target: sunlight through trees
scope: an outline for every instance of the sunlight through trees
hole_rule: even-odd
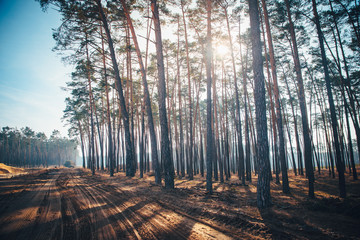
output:
[[[225,182],[235,175],[243,186],[252,181],[252,173],[257,177],[257,204],[260,209],[271,206],[270,181],[281,184],[284,195],[290,193],[288,170],[293,171],[295,175],[306,175],[308,182],[308,196],[314,199],[316,191],[314,171],[324,169],[334,178],[338,170],[340,197],[346,197],[346,186],[344,174],[349,173],[357,180],[356,166],[359,162],[360,143],[359,108],[360,57],[359,4],[346,0],[305,2],[296,0],[270,1],[195,0],[191,1],[175,0],[160,1],[128,0],[37,0],[45,11],[49,7],[55,8],[62,15],[62,24],[52,33],[56,43],[54,50],[62,54],[65,62],[74,65],[74,71],[66,87],[71,96],[66,99],[64,118],[71,127],[71,136],[77,137],[83,158],[83,167],[90,168],[95,175],[97,170],[107,170],[110,176],[122,170],[131,177],[139,173],[140,177],[153,172],[156,184],[161,185],[163,177],[166,188],[174,188],[174,178],[187,178],[192,181],[196,175],[206,176],[206,190],[210,195],[213,191],[213,182]],[[3,150],[10,146],[5,137],[1,141]],[[25,143],[29,137],[25,135],[21,138]]]

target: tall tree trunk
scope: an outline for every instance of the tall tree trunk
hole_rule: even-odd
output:
[[[106,32],[107,40],[109,47],[111,58],[116,80],[115,82],[119,97],[120,103],[120,109],[124,125],[126,145],[126,176],[135,176],[135,171],[133,151],[133,147],[131,139],[129,117],[126,107],[125,98],[124,98],[122,85],[115,53],[115,51],[109,28],[107,19],[104,13],[101,2],[100,0],[96,0],[105,32]]]
[[[272,36],[270,28],[270,24],[265,0],[262,0],[262,5],[264,16],[267,38],[269,49],[270,61],[272,77],[275,102],[276,114],[277,129],[279,133],[279,154],[281,166],[282,173],[282,177],[283,193],[289,193],[290,191],[287,172],[285,153],[284,130],[283,131],[282,115],[280,103],[280,96],[277,77],[276,62],[275,63],[274,49],[272,40]]]
[[[240,56],[241,67],[243,82],[244,97],[244,101],[245,127],[245,160],[247,168],[246,175],[247,173],[247,180],[251,182],[251,165],[250,167],[251,161],[250,141],[249,132],[249,124],[248,107],[247,94],[248,96],[247,89],[247,80],[246,73],[247,65],[247,63],[245,68],[244,66],[244,62],[242,54],[242,48],[240,32],[240,28],[241,24],[239,19],[239,36]],[[248,50],[246,50],[246,58],[247,60],[247,56]],[[233,69],[234,67],[234,62],[233,64]]]
[[[201,120],[201,114],[199,110],[199,118],[198,118],[200,134],[200,172],[202,177],[204,177],[204,157],[203,140],[203,134]]]
[[[346,191],[344,171],[344,162],[342,161],[340,147],[338,131],[338,126],[337,119],[333,97],[331,88],[329,72],[328,71],[328,65],[324,46],[323,39],[323,34],[321,29],[319,17],[318,15],[316,1],[312,0],[313,12],[315,18],[315,22],[317,30],[319,41],[321,53],[322,64],[324,71],[326,86],[328,98],[330,109],[331,123],[332,127],[335,146],[336,158],[337,169],[339,176],[339,181],[340,197],[346,198]]]
[[[139,65],[142,78],[142,82],[144,90],[144,98],[145,106],[147,114],[149,131],[150,132],[151,148],[151,156],[153,163],[155,174],[155,180],[156,184],[161,184],[161,173],[158,161],[157,143],[156,137],[153,117],[152,112],[150,97],[146,75],[146,71],[143,62],[140,49],[130,15],[126,5],[125,0],[121,0],[124,11],[132,36],[132,37],[134,43]]]
[[[206,188],[208,193],[211,194],[212,192],[212,173],[213,151],[214,151],[213,146],[213,141],[212,124],[211,120],[212,116],[211,97],[211,92],[212,78],[211,74],[212,64],[212,45],[211,40],[212,42],[211,29],[211,10],[212,12],[211,0],[206,0],[207,20],[207,34],[206,43],[207,41],[205,56],[206,69],[207,83],[207,122],[206,120],[207,126],[207,131],[206,154],[206,161],[207,165],[206,182]]]
[[[180,149],[179,142],[179,137],[177,125],[176,110],[176,102],[174,98],[174,103],[175,103],[174,107],[173,116],[173,120],[175,135],[175,140],[176,158],[176,170],[177,176],[180,176],[180,156],[179,147]]]
[[[296,177],[297,175],[297,170],[295,158],[292,144],[290,129],[289,124],[288,118],[284,117],[285,123],[285,125],[287,129],[289,144],[290,144],[291,154],[293,165],[293,170]],[[282,106],[283,111],[285,116],[287,115],[286,111],[284,110],[284,106]]]
[[[89,58],[88,45],[89,44],[86,44],[86,55],[87,59],[86,64],[87,77],[89,90],[90,107],[90,111],[91,131],[91,140],[90,149],[91,153],[90,158],[91,167],[92,175],[95,175],[95,136],[94,121],[93,116],[94,112],[94,108],[93,107],[95,106],[93,96],[91,84],[90,62]],[[87,40],[87,32],[86,34],[86,42]]]
[[[300,63],[297,44],[295,33],[294,26],[291,15],[290,5],[289,0],[285,0],[285,3],[288,17],[290,34],[293,48],[293,53],[295,68],[297,79],[299,103],[300,103],[300,109],[302,117],[303,132],[304,150],[304,155],[306,171],[306,174],[309,181],[309,192],[308,194],[310,198],[315,198],[314,191],[314,182],[315,182],[313,170],[312,160],[312,156],[311,143],[307,113],[306,106],[305,94],[302,76]]]
[[[181,2],[181,8],[183,20],[185,39],[186,60],[187,65],[187,69],[188,87],[188,95],[189,115],[189,121],[188,123],[190,128],[189,131],[189,167],[188,171],[189,175],[189,179],[192,180],[193,178],[193,122],[192,118],[193,114],[191,87],[191,81],[190,74],[191,74],[190,70],[191,70],[190,66],[189,51],[188,43],[187,28],[185,19],[184,4],[182,0]]]
[[[179,124],[180,140],[180,144],[179,148],[180,154],[180,165],[181,177],[185,177],[184,157],[184,138],[183,133],[182,114],[182,109],[181,111],[182,105],[181,85],[180,72],[180,62],[179,58],[180,52],[180,35],[179,37],[180,31],[180,22],[178,17],[178,24],[177,43],[177,52],[176,57],[177,69],[178,89],[179,109]]]
[[[139,149],[140,159],[140,164],[139,168],[140,172],[140,178],[144,177],[143,176],[143,174],[146,168],[146,164],[145,157],[146,152],[144,151],[145,147],[144,147],[146,143],[145,142],[145,122],[144,118],[145,118],[144,110],[144,106],[142,106],[141,109],[141,126],[140,139]]]
[[[278,134],[276,122],[276,117],[275,108],[273,100],[273,96],[272,92],[271,81],[270,82],[271,77],[270,72],[268,60],[267,49],[266,43],[265,41],[263,42],[265,54],[265,62],[267,73],[268,80],[267,84],[265,83],[269,95],[269,99],[270,105],[269,114],[271,117],[270,121],[270,125],[272,130],[272,146],[273,152],[272,156],[273,160],[273,169],[275,173],[276,180],[275,182],[276,184],[280,184],[279,171],[279,153],[278,148],[279,150]],[[263,38],[265,39],[265,32],[263,26],[262,18],[260,18],[260,23],[261,25]]]
[[[343,42],[341,38],[340,33],[337,22],[335,16],[336,16],[333,10],[332,2],[333,1],[329,0],[331,10],[333,14],[334,18],[334,23],[337,35],[339,40],[339,44],[344,64],[345,71],[346,75],[346,82],[341,84],[345,84],[349,98],[350,105],[351,107],[349,112],[352,118],[353,124],[354,126],[357,139],[358,152],[358,156],[360,156],[360,132],[359,121],[357,115],[357,113],[354,101],[354,95],[353,91],[351,87],[349,70],[348,68],[347,59],[345,55],[344,47],[343,46]]]
[[[213,168],[214,180],[218,182],[218,162],[219,162],[221,158],[220,153],[218,150],[219,141],[218,126],[217,106],[217,96],[216,91],[212,90],[213,98],[213,113],[212,117],[213,139],[213,149],[214,153],[213,164]],[[212,66],[214,66],[212,69],[212,81],[213,89],[216,89],[216,82],[215,67],[214,61],[213,60]]]
[[[174,167],[172,162],[169,139],[167,119],[166,108],[166,101],[165,103],[166,95],[165,72],[164,66],[163,51],[160,22],[159,16],[159,12],[156,0],[151,0],[151,6],[153,15],[153,19],[155,28],[156,48],[157,62],[158,77],[159,83],[158,87],[159,97],[159,113],[161,132],[161,157],[164,161],[165,185],[166,188],[174,188]]]
[[[261,49],[260,28],[258,5],[258,0],[248,0],[249,6],[250,23],[251,31],[252,49],[253,61],[254,83],[255,88],[254,91],[255,104],[257,139],[257,156],[259,173],[257,187],[257,206],[260,208],[265,208],[271,206],[270,185],[270,178],[269,169],[270,165],[269,160],[269,152],[266,112],[265,90],[263,68],[263,58]]]
[[[351,135],[350,125],[349,122],[348,109],[346,99],[344,99],[345,101],[345,116],[347,127],[348,145],[350,155],[351,167],[352,167],[353,179],[356,180],[358,179],[357,174],[356,165],[355,165],[353,149]]]
[[[230,28],[229,20],[227,10],[227,6],[222,6],[224,10],[227,27],[227,30],[230,43],[230,48],[232,63],[233,72],[234,76],[234,85],[235,89],[236,111],[235,123],[237,127],[238,140],[239,158],[238,165],[239,163],[239,178],[241,178],[243,186],[244,185],[245,185],[245,165],[244,152],[242,138],[242,132],[240,107],[239,98],[239,93],[236,74],[236,69],[234,53]],[[249,179],[249,174],[248,167],[250,166],[247,166],[247,176],[246,178]]]
[[[288,83],[285,73],[284,71],[284,78],[287,90],[290,100],[290,104],[293,118],[294,124],[294,131],[296,143],[297,155],[298,167],[299,171],[298,171],[300,175],[304,175],[303,170],[302,152],[301,150],[299,136],[298,131],[297,120],[295,114],[294,106],[292,97]]]
[[[106,101],[107,107],[106,109],[108,129],[108,155],[107,153],[109,165],[109,170],[110,176],[113,176],[114,172],[114,159],[113,148],[112,131],[111,122],[110,109],[109,90],[107,74],[106,62],[105,61],[105,56],[104,39],[102,29],[103,29],[101,26],[101,34],[102,54],[102,59],[104,71],[105,88],[106,96]]]

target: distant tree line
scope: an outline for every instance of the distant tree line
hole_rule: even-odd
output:
[[[37,133],[28,127],[22,128],[19,130],[15,128],[3,127],[0,133],[0,162],[8,165],[22,167],[47,167],[51,165],[55,165],[62,166],[67,160],[75,162],[78,153],[77,148],[78,143],[74,140],[66,138],[60,136],[60,131],[54,130],[49,138],[42,132]]]

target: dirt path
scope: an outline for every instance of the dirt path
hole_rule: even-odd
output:
[[[1,195],[0,222],[0,239],[28,239],[32,238],[41,239],[49,239],[62,232],[61,230],[62,226],[60,210],[61,205],[60,200],[60,194],[56,186],[56,179],[59,177],[60,173],[54,170],[53,172],[45,173],[35,176],[29,176],[23,179],[1,181],[2,185],[8,182],[8,186],[1,186],[2,191],[7,190],[4,194]]]
[[[0,221],[0,239],[231,239],[232,237],[223,232],[216,227],[209,224],[205,224],[158,203],[150,198],[142,198],[134,194],[124,191],[120,187],[99,178],[88,177],[86,173],[76,169],[72,170],[62,169],[47,172],[36,177],[32,176],[25,179],[9,180],[0,184],[9,186],[1,196]]]
[[[270,209],[260,211],[256,206],[256,177],[250,185],[241,186],[235,177],[226,183],[214,182],[214,193],[210,197],[206,193],[204,180],[198,176],[193,180],[176,179],[176,189],[168,190],[153,184],[153,177],[147,176],[143,179],[125,177],[123,173],[117,173],[115,177],[109,177],[104,173],[92,177],[90,171],[79,169],[44,169],[25,176],[0,180],[0,239],[360,239],[360,231],[358,227],[360,216],[360,183],[347,178],[349,196],[346,200],[336,199],[336,179],[327,178],[325,174],[317,177],[317,199],[309,201],[306,197],[306,181],[304,177],[294,176],[290,177],[291,194],[286,195],[281,193],[281,186],[272,184],[272,196],[274,205]]]

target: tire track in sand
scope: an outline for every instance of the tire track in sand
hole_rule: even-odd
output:
[[[0,239],[61,239],[63,225],[62,225],[60,209],[61,203],[55,182],[59,175],[58,171],[54,171],[45,175],[45,179],[41,179],[41,181],[35,181],[36,185],[29,183],[28,188],[32,190],[28,191],[25,191],[13,201],[8,203],[9,207],[0,219]]]

